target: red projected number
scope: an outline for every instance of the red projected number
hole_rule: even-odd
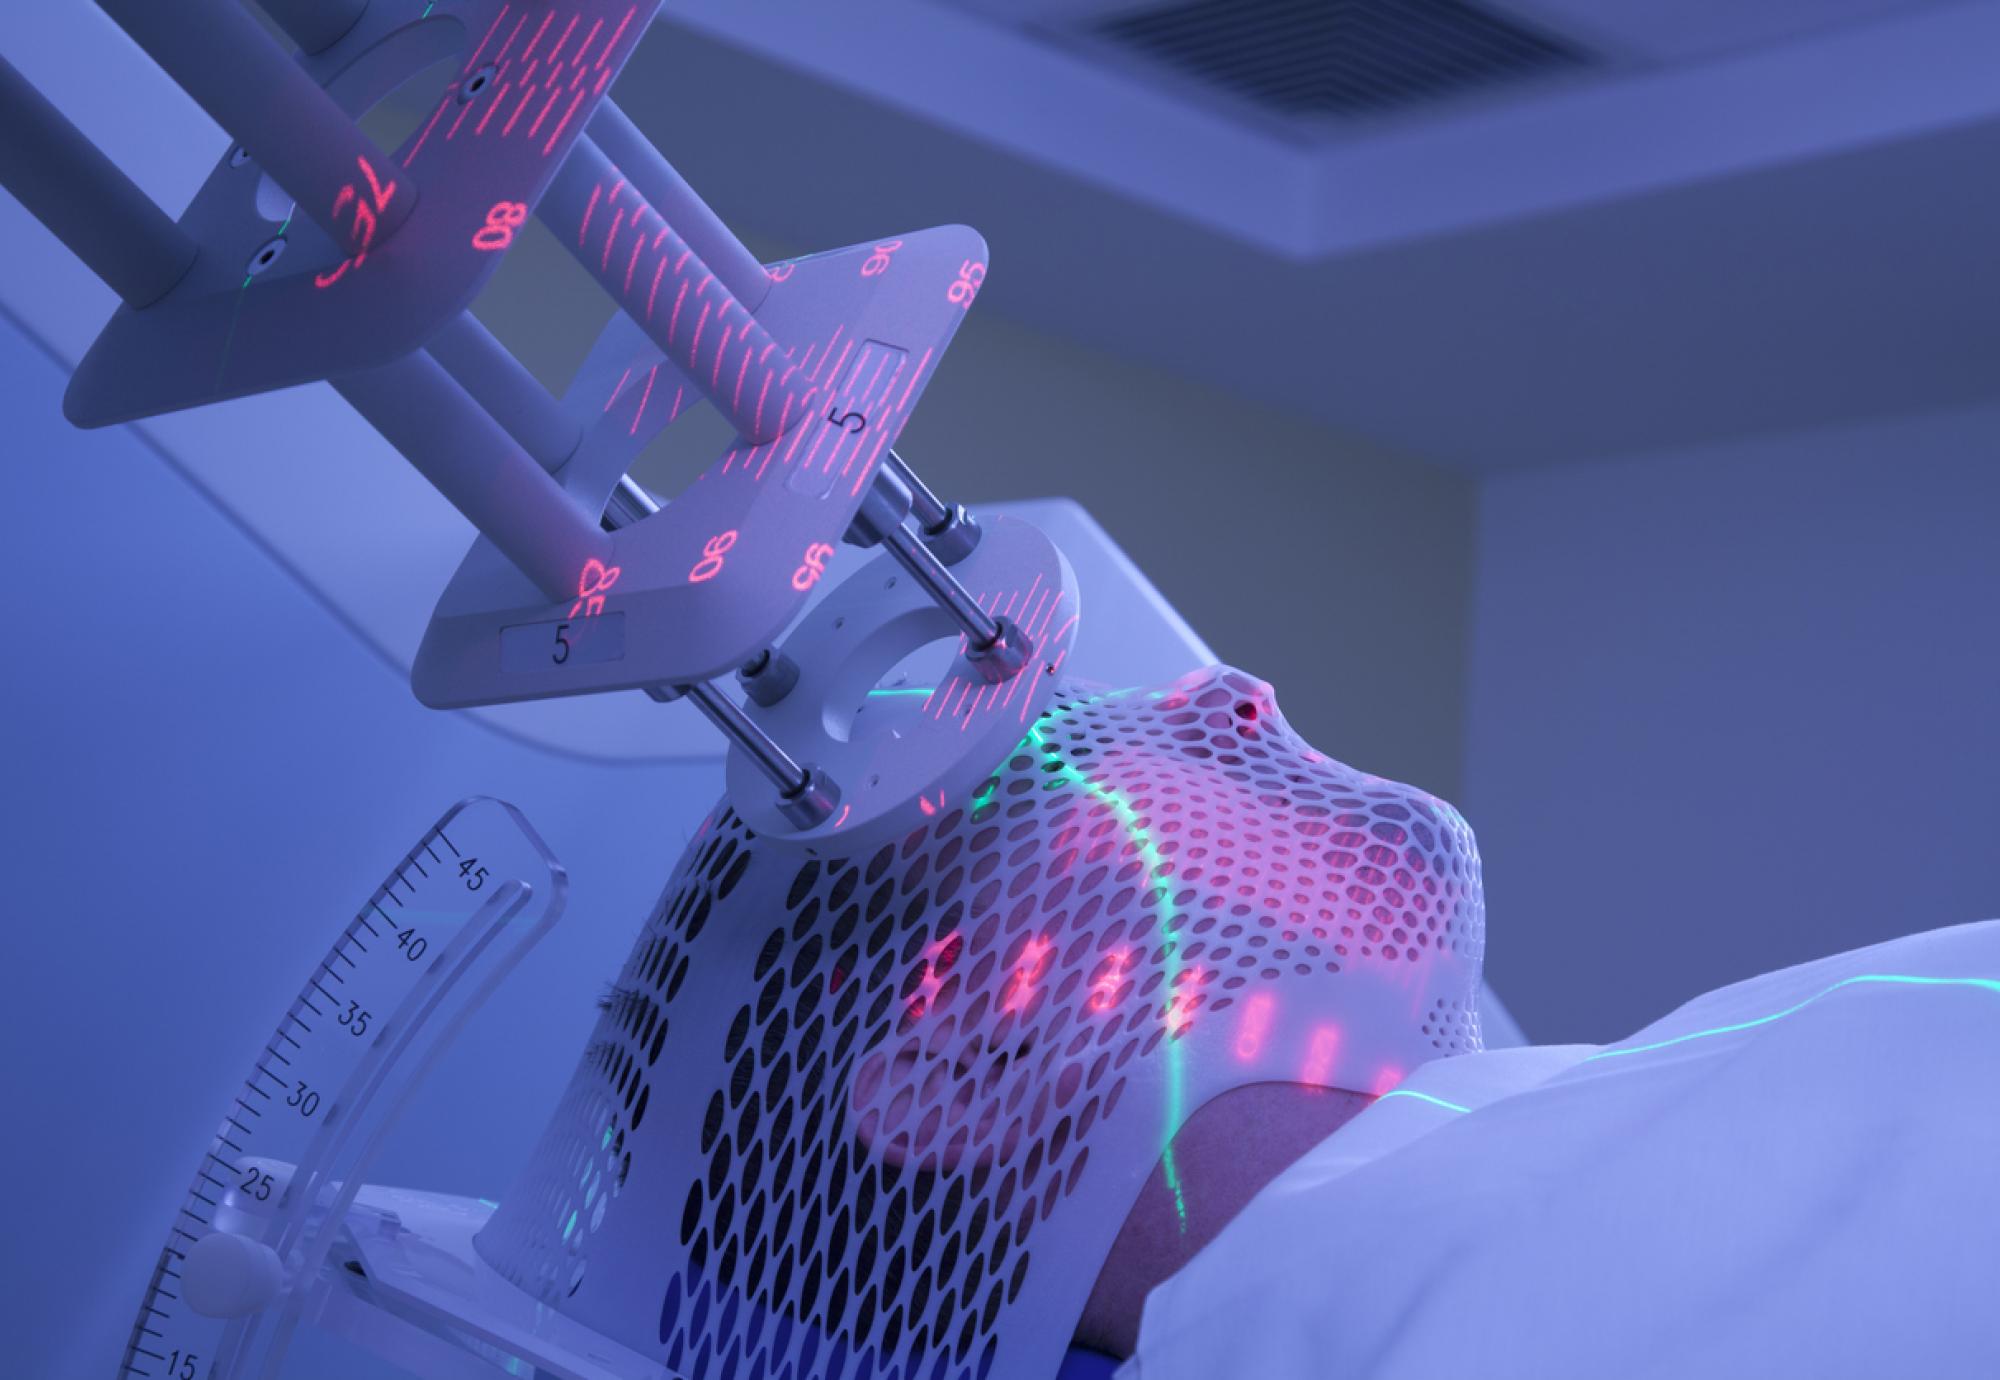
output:
[[[735,544],[738,538],[737,530],[731,529],[708,539],[703,548],[703,557],[691,569],[688,577],[691,583],[707,582],[721,572],[726,554]]]
[[[1034,993],[1036,984],[1047,965],[1053,946],[1051,941],[1041,935],[1028,940],[1015,967],[1011,981],[1001,1004],[1002,1012],[1019,1012],[1027,1007]]]
[[[605,602],[604,595],[617,581],[623,569],[617,566],[606,566],[597,558],[588,558],[579,578],[577,599],[568,616],[573,619],[581,615],[588,617],[601,613]]]
[[[962,308],[968,308],[975,297],[985,277],[986,269],[985,263],[967,260],[963,261],[957,277],[947,289],[948,300]]]
[[[1110,1010],[1115,1003],[1120,986],[1125,977],[1131,951],[1129,946],[1121,946],[1109,955],[1108,966],[1092,985],[1092,994],[1089,1004],[1091,1011],[1102,1012]]]
[[[471,246],[481,251],[492,252],[503,250],[511,245],[515,231],[526,219],[529,209],[524,203],[503,201],[495,204],[487,213],[485,224],[472,235]]]
[[[804,554],[804,563],[793,572],[790,585],[798,592],[809,591],[818,581],[824,572],[826,561],[834,555],[834,547],[825,543],[814,543],[809,545]]]
[[[357,163],[368,185],[368,195],[364,197],[352,183],[342,185],[334,200],[332,214],[337,219],[351,208],[353,220],[350,237],[355,247],[352,254],[331,270],[315,275],[315,286],[320,289],[331,287],[351,269],[358,269],[365,261],[377,229],[379,213],[387,208],[394,196],[398,184],[392,180],[384,185],[366,158],[357,156]]]
[[[888,269],[894,253],[904,245],[900,239],[877,244],[861,266],[860,275],[865,278],[877,277]]]

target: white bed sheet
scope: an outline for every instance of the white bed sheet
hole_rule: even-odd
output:
[[[1433,1062],[1275,1179],[1206,1250],[1149,1298],[1137,1353],[1119,1380],[1323,1377],[1786,1377],[2000,1376],[2000,920],[1923,934],[1781,971],[1707,994],[1615,1046],[1530,1047]]]

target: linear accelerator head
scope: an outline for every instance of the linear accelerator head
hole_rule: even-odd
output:
[[[477,1241],[488,1263],[551,1306],[687,1376],[1044,1377],[1052,1375],[1139,1186],[1160,1166],[1182,1204],[1204,1187],[1175,1177],[1168,1139],[1201,1105],[1237,1087],[1277,1081],[1379,1094],[1423,1060],[1475,1049],[1484,910],[1475,840],[1458,812],[1418,790],[1357,772],[1314,752],[1282,719],[1268,684],[1215,667],[1160,690],[1061,694],[973,799],[868,856],[824,861],[771,845],[722,806],[687,850],[618,979],[592,1042],[528,1169]]]

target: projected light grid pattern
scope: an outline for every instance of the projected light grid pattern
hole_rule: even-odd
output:
[[[486,1259],[516,1284],[691,1378],[1050,1375],[1132,1194],[1184,1117],[1227,1087],[1275,1079],[1380,1092],[1425,1058],[1479,1047],[1473,1004],[1484,931],[1476,850],[1461,817],[1417,790],[1354,772],[1313,752],[1285,725],[1266,684],[1219,667],[1164,691],[1060,697],[974,800],[867,858],[817,861],[772,848],[725,809],[689,848],[609,997],[593,1043],[530,1168],[478,1241]]]

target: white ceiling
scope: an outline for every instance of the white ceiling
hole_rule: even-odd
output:
[[[995,269],[981,307],[1229,388],[1439,462],[1470,469],[1589,459],[1735,433],[1960,403],[2000,394],[2000,177],[2000,3],[1902,0],[1504,0],[1507,7],[1615,57],[1602,76],[1509,93],[1306,143],[1072,45],[1047,41],[1022,26],[1051,8],[1044,0],[675,1],[619,87],[619,98],[731,221],[801,248],[828,247],[951,219],[977,225],[993,245]]]
[[[1941,0],[1495,0],[1495,8],[1572,36],[1599,50],[1641,60],[1663,63],[1706,58],[1738,50],[1810,37],[1823,31],[1936,7]]]
[[[1946,0],[1479,0],[1481,6],[1574,39],[1590,49],[1628,61],[1668,62],[1708,56],[1765,43],[1800,38],[1829,28],[1901,14],[1939,4]],[[1013,28],[1073,29],[1114,16],[1172,7],[1187,0],[931,0]]]

